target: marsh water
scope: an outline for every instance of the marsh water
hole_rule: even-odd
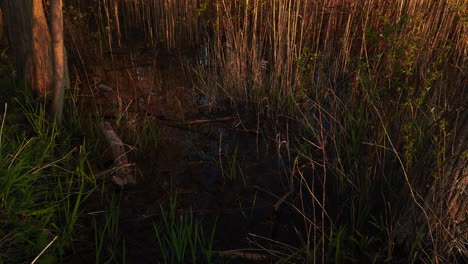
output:
[[[273,208],[288,190],[289,184],[286,175],[290,165],[277,152],[271,139],[274,135],[258,129],[258,118],[233,113],[216,106],[197,84],[197,74],[192,65],[198,64],[200,59],[157,54],[151,50],[141,48],[115,51],[107,53],[106,65],[95,65],[90,75],[90,87],[83,97],[91,109],[96,109],[98,116],[108,120],[116,129],[128,147],[128,154],[135,170],[138,184],[112,189],[120,198],[119,226],[126,245],[126,258],[131,263],[155,263],[161,253],[155,240],[154,224],[162,221],[162,213],[175,197],[177,215],[192,215],[195,222],[208,232],[214,229],[213,252],[220,252],[229,257],[225,252],[237,250],[256,253],[255,249],[272,248],[279,243],[295,244],[294,229],[302,219],[292,217],[291,209],[283,209],[280,214]],[[112,163],[108,148],[103,147],[97,173],[105,176]],[[148,138],[153,138],[153,144],[142,143]],[[151,127],[153,130],[140,130],[139,126]],[[234,261],[244,263],[250,261],[242,259]]]

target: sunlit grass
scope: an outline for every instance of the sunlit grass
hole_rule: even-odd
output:
[[[72,146],[71,141],[72,134],[65,135],[64,131],[59,131],[46,120],[40,106],[35,102],[25,103],[31,98],[25,97],[24,101],[19,99],[5,106],[2,116],[0,134],[0,213],[5,221],[0,224],[1,239],[0,248],[0,261],[7,263],[14,263],[26,261],[31,261],[38,256],[41,261],[50,262],[57,262],[64,253],[73,249],[73,242],[82,228],[79,223],[79,219],[83,217],[84,204],[95,187],[88,165],[87,152],[84,142],[79,146]],[[28,122],[24,124],[10,123],[9,112],[19,115],[24,115]],[[21,126],[24,130],[18,134],[17,126]],[[76,118],[72,115],[68,118]]]

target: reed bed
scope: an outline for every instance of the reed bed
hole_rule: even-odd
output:
[[[340,93],[353,93],[361,79],[363,65],[374,72],[379,86],[386,86],[389,80],[395,82],[402,80],[414,89],[422,91],[431,85],[431,90],[436,90],[433,83],[436,79],[451,89],[432,93],[439,96],[439,103],[444,97],[453,97],[457,92],[454,87],[461,87],[463,80],[463,67],[466,62],[466,2],[461,0],[441,1],[408,0],[390,1],[368,0],[364,1],[330,0],[319,1],[293,0],[236,1],[224,0],[217,1],[183,0],[139,1],[135,0],[115,1],[99,1],[106,27],[109,31],[109,43],[118,40],[121,29],[131,38],[133,32],[141,32],[149,45],[159,44],[170,51],[208,46],[211,60],[219,75],[219,83],[227,92],[237,93],[239,98],[250,98],[255,101],[266,98],[276,98],[276,111],[281,111],[310,93],[310,86],[323,86],[340,90]],[[441,76],[451,76],[446,79],[431,76],[435,71]],[[278,102],[287,102],[286,106]]]
[[[391,74],[378,76],[383,79],[399,79],[395,68],[406,67],[403,74],[411,80],[413,86],[426,86],[431,77],[426,74],[440,69],[451,73],[450,81],[457,81],[449,87],[460,87],[466,55],[466,2],[461,0],[441,1],[408,0],[392,1],[367,0],[363,1],[332,0],[316,1],[298,0],[232,1],[228,0],[212,1],[191,0],[177,1],[173,0],[147,1],[130,0],[116,1],[103,0],[93,4],[89,1],[75,0],[83,6],[91,6],[102,23],[103,31],[108,32],[108,43],[118,43],[122,30],[129,39],[136,32],[142,34],[149,45],[161,44],[167,50],[178,50],[209,45],[210,53],[217,60],[211,60],[221,73],[222,84],[226,83],[226,90],[239,90],[243,96],[258,94],[276,94],[288,97],[306,92],[301,87],[308,83],[335,87],[356,78],[359,66],[357,60],[364,62],[375,71],[391,70]],[[450,91],[447,95],[453,95],[456,91]]]
[[[402,0],[390,1],[368,0],[359,1],[339,0],[229,0],[207,1],[199,0],[100,1],[102,24],[108,29],[107,42],[110,47],[118,45],[123,37],[130,38],[139,32],[148,45],[160,47],[171,52],[180,52],[189,48],[206,57],[199,69],[208,93],[228,97],[235,107],[275,119],[285,116],[295,121],[298,127],[293,132],[278,128],[275,136],[282,151],[286,141],[291,167],[291,188],[297,188],[302,205],[296,210],[304,216],[306,249],[301,256],[311,262],[388,261],[401,250],[407,253],[407,261],[439,262],[456,259],[457,254],[467,255],[466,242],[466,222],[460,214],[447,216],[443,209],[448,205],[442,197],[454,197],[457,187],[450,182],[452,175],[445,167],[460,150],[455,143],[457,139],[450,131],[466,132],[466,126],[457,125],[466,121],[467,53],[468,2],[464,0]],[[457,208],[465,208],[466,194],[463,198],[452,200]],[[313,169],[312,177],[306,176],[305,169]],[[363,258],[355,257],[366,250],[368,254]],[[417,221],[412,221],[413,213],[419,216]],[[462,168],[461,183],[466,178]]]

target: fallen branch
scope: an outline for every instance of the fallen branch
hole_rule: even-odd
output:
[[[31,263],[32,264],[36,263],[36,262],[46,251],[56,240],[58,237],[59,236],[55,236],[51,242],[47,245]]]
[[[124,145],[122,141],[117,134],[112,128],[109,122],[103,121],[100,125],[101,130],[112,151],[112,157],[114,160],[116,170],[115,174],[112,179],[113,182],[121,187],[127,184],[135,184],[136,180],[130,168],[132,165],[128,161]]]

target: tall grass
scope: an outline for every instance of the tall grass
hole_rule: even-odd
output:
[[[220,69],[220,84],[230,93],[234,93],[239,98],[252,98],[255,102],[266,97],[270,100],[269,105],[274,112],[283,112],[291,109],[291,104],[301,104],[313,95],[314,87],[330,89],[325,94],[346,95],[359,98],[363,94],[356,90],[363,79],[372,77],[376,86],[398,89],[398,82],[404,83],[420,97],[429,86],[439,95],[453,95],[454,91],[438,91],[432,82],[439,71],[448,71],[451,75],[450,81],[459,82],[448,85],[452,87],[460,87],[463,72],[454,67],[449,67],[449,63],[463,65],[463,53],[467,51],[464,39],[466,21],[461,21],[466,1],[452,1],[444,5],[444,1],[308,1],[245,1],[218,1],[216,5],[217,16],[214,26],[214,40],[213,54],[217,57],[216,64]],[[438,80],[447,84],[446,80]]]
[[[303,215],[307,227],[305,237],[306,258],[314,262],[337,262],[392,261],[397,251],[396,244],[409,246],[406,261],[440,262],[445,257],[453,257],[457,250],[467,256],[462,225],[444,214],[442,197],[451,196],[448,172],[443,167],[452,160],[450,149],[456,149],[449,129],[467,118],[447,119],[453,113],[457,114],[466,108],[467,20],[468,1],[460,0],[402,0],[390,1],[368,0],[359,1],[339,0],[312,1],[308,0],[242,0],[194,1],[155,0],[151,1],[120,1],[120,17],[113,18],[109,1],[99,2],[102,29],[111,48],[120,40],[118,27],[123,27],[124,36],[131,37],[130,31],[140,32],[146,42],[175,52],[189,47],[201,49],[206,57],[198,70],[208,93],[228,97],[235,107],[256,111],[271,118],[291,117],[296,125],[294,131],[275,130],[278,142],[288,142],[289,164],[297,164],[291,171],[293,186],[301,191],[298,195],[303,205],[296,210]],[[419,221],[412,221],[407,211],[419,212]],[[435,203],[426,203],[430,194],[437,198]],[[424,236],[414,236],[413,230],[423,230]],[[303,168],[312,169],[313,175],[307,175]],[[426,185],[433,187],[431,191],[424,190]],[[112,19],[121,19],[121,23],[115,23]]]
[[[212,263],[212,252],[215,230],[215,226],[210,233],[206,232],[195,217],[191,211],[188,215],[178,216],[176,214],[177,198],[175,194],[169,201],[169,207],[166,213],[161,207],[162,216],[162,220],[160,224],[153,223],[155,236],[155,239],[161,252],[163,263],[184,263],[188,262],[195,263],[199,262],[204,263]]]
[[[435,208],[442,205],[427,204],[423,197],[427,192],[420,188],[421,178],[436,174],[448,179],[449,175],[440,171],[447,159],[448,137],[445,125],[432,126],[465,100],[467,36],[466,1],[290,1],[286,0],[258,1],[217,1],[214,5],[215,17],[209,51],[213,65],[206,71],[207,79],[215,80],[207,89],[218,89],[239,105],[273,116],[280,114],[295,116],[303,129],[296,141],[295,152],[308,167],[315,168],[316,175],[322,179],[317,183],[300,174],[295,176],[300,188],[306,191],[302,199],[312,201],[312,208],[323,208],[320,213],[305,217],[310,224],[309,243],[317,245],[317,241],[321,240],[320,260],[326,262],[327,247],[337,243],[330,232],[339,234],[346,228],[352,254],[360,254],[362,240],[375,231],[376,226],[385,226],[387,233],[378,237],[381,245],[386,244],[388,258],[395,253],[392,244],[405,228],[418,229],[420,224],[435,217],[438,221],[429,221],[429,238],[417,245],[421,259],[437,261],[439,252],[448,252],[454,244],[445,238],[464,233],[448,218]],[[394,220],[397,213],[403,214],[406,207],[397,202],[406,191],[411,195],[405,202],[426,219],[415,225]],[[434,169],[425,168],[420,159],[427,161],[438,159],[440,164]],[[446,183],[435,183],[441,192],[433,195],[447,196]],[[370,223],[372,217],[385,220]],[[320,189],[320,197],[315,196],[316,189]],[[277,136],[291,140],[286,134]],[[434,155],[424,154],[429,149]],[[410,240],[412,236],[399,236]],[[429,254],[423,249],[431,248]],[[460,250],[467,252],[463,245]]]
[[[417,186],[424,174],[437,173],[416,163],[421,157],[431,160],[423,153],[429,148],[441,161],[447,147],[447,135],[443,127],[434,128],[430,125],[440,119],[441,113],[450,111],[463,101],[466,84],[466,27],[467,2],[462,1],[289,1],[219,1],[215,4],[216,16],[211,53],[214,57],[215,79],[222,92],[243,106],[260,105],[258,110],[270,115],[285,114],[296,116],[303,129],[297,141],[298,147],[296,151],[306,165],[318,171],[313,177],[321,177],[319,185],[299,173],[295,176],[300,188],[305,190],[302,199],[312,201],[312,207],[322,209],[318,215],[304,215],[310,225],[308,243],[317,245],[320,240],[321,251],[313,259],[323,261],[334,259],[327,257],[327,247],[345,242],[352,253],[343,252],[344,256],[354,257],[362,254],[363,247],[373,240],[367,237],[384,225],[388,233],[377,236],[380,241],[373,242],[387,247],[387,258],[394,255],[392,243],[403,229],[422,227],[392,222],[397,211],[406,209],[396,201],[407,191],[411,197],[406,204],[416,204],[414,210],[422,209],[421,215],[427,220],[434,217],[445,220],[430,223],[428,229],[431,237],[417,245],[421,259],[437,261],[439,252],[448,252],[450,241],[441,238],[464,232],[452,225],[453,221],[424,202],[424,191]],[[349,232],[347,241],[338,243],[332,233],[342,234],[343,228]],[[369,221],[372,217],[386,219],[377,223]],[[447,190],[436,183],[443,197]],[[318,188],[321,196],[315,196]],[[424,252],[429,247],[431,253]]]
[[[0,218],[0,263],[16,263],[28,261],[35,259],[44,263],[61,262],[61,258],[74,250],[73,241],[78,237],[78,233],[81,229],[79,221],[83,214],[84,204],[96,185],[90,173],[85,142],[80,146],[72,145],[74,134],[71,129],[68,134],[62,133],[46,120],[41,106],[28,97],[18,93],[17,102],[10,100],[3,108],[0,124]],[[75,118],[70,114],[70,119]]]
[[[193,47],[199,44],[203,38],[202,28],[206,27],[206,21],[202,20],[209,4],[207,1],[187,0],[136,1],[132,0],[118,1],[105,0],[103,1],[91,1],[75,0],[72,4],[79,6],[82,10],[91,9],[97,23],[99,31],[105,39],[106,46],[109,48],[120,46],[124,39],[127,43],[142,41],[151,46],[161,46],[170,50]]]
[[[215,1],[189,0],[184,1],[163,0],[159,1],[122,1],[115,7],[113,1],[99,1],[99,14],[103,33],[107,33],[109,45],[116,41],[119,26],[131,39],[133,32],[139,32],[149,44],[159,43],[168,50],[178,50],[189,47],[198,47],[203,44],[208,46],[208,55],[218,77],[218,84],[228,93],[239,99],[258,101],[267,98],[264,103],[274,112],[296,109],[292,105],[304,103],[312,94],[314,86],[332,88],[332,92],[356,97],[360,81],[370,74],[377,85],[397,89],[398,83],[406,83],[406,91],[422,97],[429,88],[432,97],[438,97],[439,103],[458,92],[453,88],[440,90],[434,82],[443,83],[450,87],[461,87],[466,48],[466,2],[461,0],[441,1],[408,0],[390,1],[365,0],[360,2],[343,0],[308,1],[304,0],[235,1],[225,0]],[[121,18],[111,16],[119,13]],[[116,20],[123,20],[117,26]],[[112,12],[116,7],[120,12]],[[439,76],[447,76],[443,81]]]

